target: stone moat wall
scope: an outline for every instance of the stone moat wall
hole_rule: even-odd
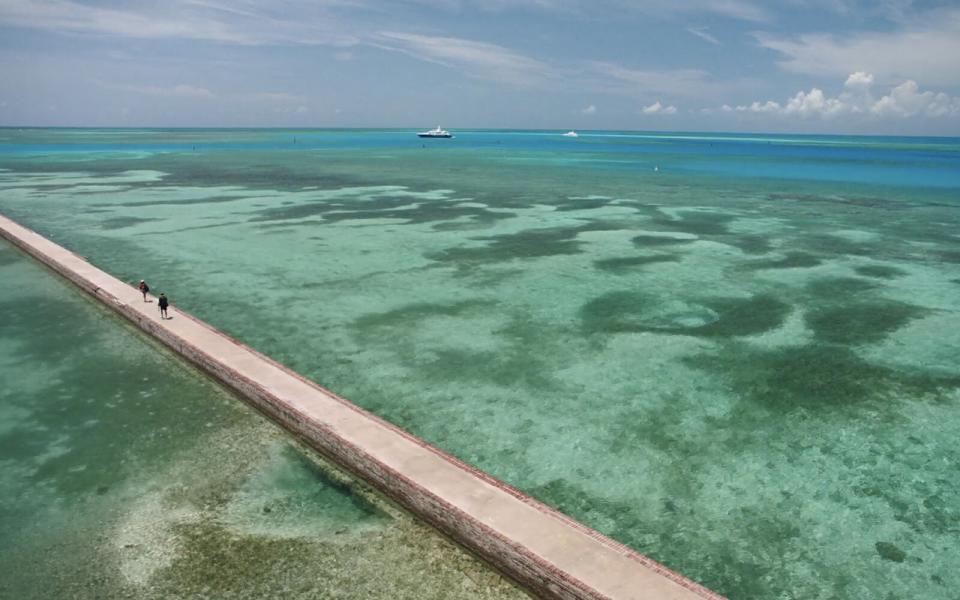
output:
[[[559,513],[532,498],[365,411],[184,312],[174,309],[175,321],[165,321],[143,306],[138,291],[89,264],[85,259],[0,215],[0,235],[241,396],[264,414],[328,458],[347,469],[481,557],[537,596],[565,600],[619,598],[653,599],[722,598],[716,594],[648,558]],[[320,419],[275,389],[297,389],[304,396],[317,395],[330,410]],[[456,480],[455,486],[432,486],[413,465],[434,460],[437,482]],[[359,442],[341,430],[372,428],[377,448]],[[410,460],[391,464],[383,458],[393,445]],[[216,357],[208,341],[216,343]],[[225,354],[237,360],[224,361]]]

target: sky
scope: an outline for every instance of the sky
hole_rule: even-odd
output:
[[[783,132],[896,135],[960,135],[960,2],[889,0],[292,0],[0,0],[0,126],[232,127],[361,127],[578,129]]]

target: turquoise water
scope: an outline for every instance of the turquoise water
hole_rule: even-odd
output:
[[[13,599],[86,598],[450,598],[525,598],[476,560],[299,447],[246,406],[128,329],[35,263],[0,241],[0,433],[0,597]]]
[[[960,423],[960,314],[960,139],[599,133],[569,139],[550,132],[458,131],[456,139],[421,141],[407,131],[151,130],[6,130],[0,131],[0,209],[129,282],[145,278],[179,305],[353,401],[715,590],[739,598],[947,598],[960,583],[958,451],[953,439]]]

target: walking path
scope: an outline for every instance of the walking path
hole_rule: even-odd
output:
[[[722,597],[566,516],[365,411],[171,305],[169,320],[160,320],[156,302],[145,304],[139,291],[104,272],[78,256],[0,214],[0,234],[247,399],[261,411],[326,456],[361,477],[419,517],[437,527],[539,596],[550,598],[686,600]]]

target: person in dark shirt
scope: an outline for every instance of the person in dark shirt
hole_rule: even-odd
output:
[[[147,298],[147,294],[150,289],[145,280],[141,280],[139,284],[138,288],[143,295],[144,302],[148,302]]]
[[[167,298],[164,293],[160,293],[158,304],[162,320],[168,318],[167,310],[169,303]]]

